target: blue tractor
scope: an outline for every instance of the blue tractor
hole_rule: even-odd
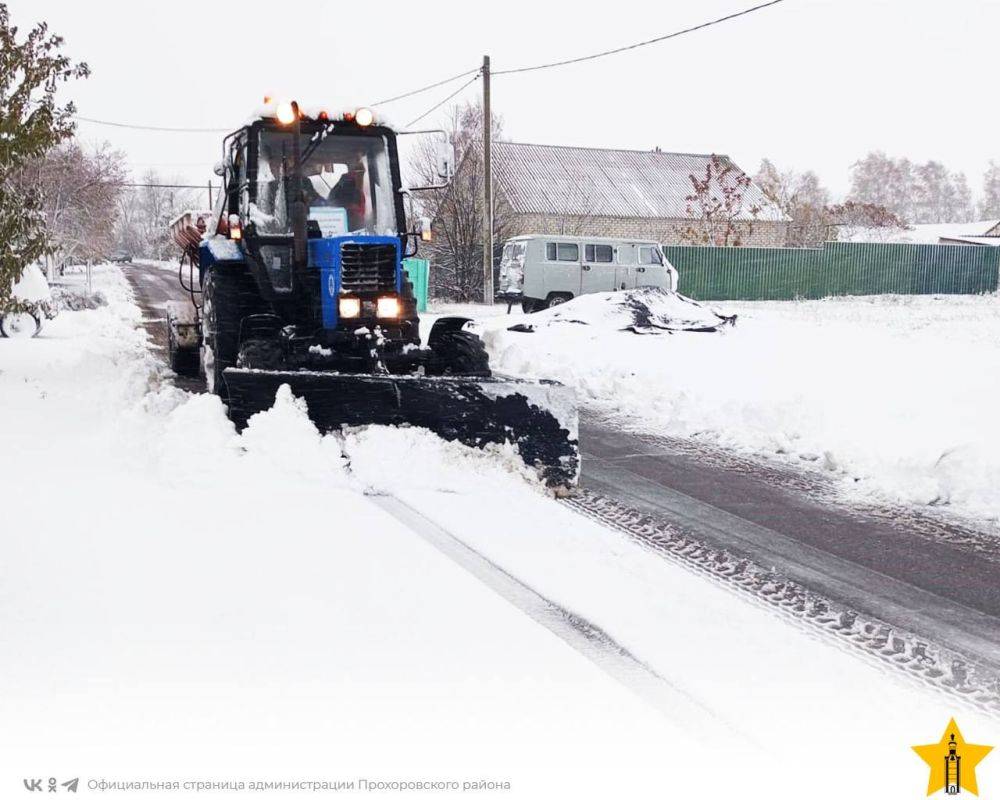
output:
[[[213,213],[174,221],[174,238],[186,248],[180,277],[192,296],[190,307],[168,309],[171,366],[180,374],[204,374],[208,390],[221,397],[238,429],[254,414],[270,408],[282,384],[306,401],[311,418],[323,432],[347,425],[415,425],[473,446],[509,443],[554,487],[572,485],[578,474],[576,411],[569,390],[554,381],[527,381],[492,374],[484,344],[461,317],[437,319],[423,343],[413,288],[402,265],[405,258],[416,254],[421,234],[407,230],[395,132],[364,109],[341,115],[305,115],[295,103],[278,106],[224,138],[223,161],[217,169],[224,185]]]

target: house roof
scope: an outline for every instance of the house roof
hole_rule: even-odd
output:
[[[689,218],[686,197],[692,193],[691,176],[703,176],[712,155],[542,145],[507,142],[493,142],[494,184],[504,195],[513,210],[520,213],[651,218]],[[745,192],[743,218],[750,219],[749,208],[757,204],[761,209],[756,219],[782,221],[787,219],[754,183]],[[727,163],[740,170],[727,156],[718,156]]]

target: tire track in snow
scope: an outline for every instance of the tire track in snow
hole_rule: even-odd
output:
[[[758,749],[762,745],[707,704],[667,679],[620,644],[605,630],[547,597],[451,533],[417,508],[391,494],[370,494],[369,498],[375,505],[411,530],[533,620],[547,629],[610,676],[683,727],[686,731],[707,742],[723,735],[729,738],[736,736]]]

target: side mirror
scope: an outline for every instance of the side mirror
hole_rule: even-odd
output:
[[[437,168],[438,176],[446,182],[450,182],[454,174],[455,158],[455,152],[452,144],[446,141],[441,144],[437,154]]]
[[[223,177],[225,174],[225,162],[221,161],[216,162],[213,168],[214,174],[219,177]]]

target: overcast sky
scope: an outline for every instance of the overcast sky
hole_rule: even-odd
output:
[[[939,159],[951,169],[965,171],[977,196],[988,159],[1000,159],[1000,136],[996,127],[997,37],[1000,26],[1000,3],[995,0],[787,0],[777,6],[685,37],[579,65],[493,79],[494,108],[504,117],[507,137],[522,142],[728,154],[751,173],[766,155],[780,166],[815,170],[836,195],[847,191],[850,164],[872,148],[916,160]],[[66,39],[65,53],[89,63],[93,75],[65,92],[83,116],[146,125],[234,128],[269,94],[315,103],[342,99],[370,103],[478,66],[488,53],[496,70],[586,54],[657,36],[753,5],[755,0],[670,0],[663,2],[566,3],[508,0],[502,3],[250,1],[209,3],[13,0],[8,3],[13,20],[24,29],[41,19]],[[220,135],[130,131],[80,122],[79,135],[86,140],[106,139],[125,152],[137,173],[149,167],[202,184],[220,153]],[[390,120],[402,126],[462,85],[458,82],[383,108]],[[482,88],[477,81],[459,97],[472,97]]]

